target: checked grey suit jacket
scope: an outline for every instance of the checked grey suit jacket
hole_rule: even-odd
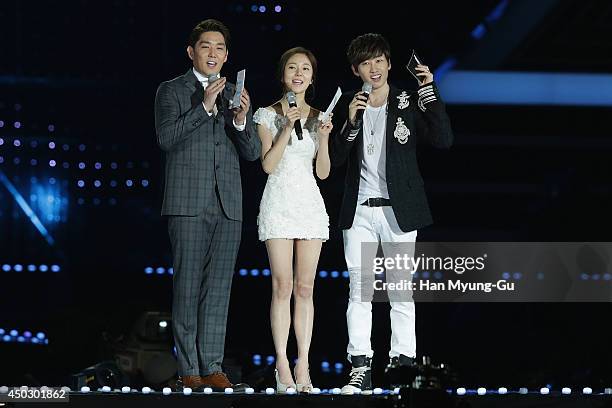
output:
[[[157,91],[155,103],[155,124],[158,144],[166,154],[164,195],[161,215],[195,216],[203,212],[204,208],[214,203],[215,198],[215,188],[217,186],[224,214],[230,219],[242,221],[242,193],[239,163],[239,156],[252,162],[260,157],[261,145],[252,117],[252,108],[248,111],[245,131],[237,131],[233,124],[233,113],[228,107],[236,87],[228,82],[221,96],[221,106],[217,115],[208,115],[202,105],[204,89],[190,68],[187,73],[172,80],[161,83]]]

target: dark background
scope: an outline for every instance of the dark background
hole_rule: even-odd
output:
[[[344,54],[351,39],[365,32],[381,32],[392,46],[391,83],[411,90],[417,85],[403,68],[414,47],[430,67],[438,67],[450,57],[457,61],[454,69],[501,71],[612,73],[612,8],[608,1],[426,1],[350,3],[270,1],[245,2],[157,1],[34,1],[4,0],[0,8],[0,171],[27,201],[55,241],[51,246],[26,216],[5,184],[0,185],[0,264],[9,267],[0,271],[0,329],[46,333],[49,345],[0,341],[0,384],[66,384],[69,374],[108,358],[103,332],[111,339],[129,331],[140,314],[147,310],[170,311],[172,276],[156,270],[172,266],[165,220],[160,216],[163,156],[156,144],[153,116],[154,94],[159,83],[183,74],[191,65],[184,48],[191,28],[205,18],[217,18],[228,24],[233,36],[224,72],[233,82],[238,69],[247,68],[246,84],[255,108],[271,104],[281,95],[273,76],[282,51],[299,44],[313,50],[320,65],[314,105],[324,110],[338,85],[346,90],[361,86],[351,73]],[[455,104],[447,106],[457,140],[449,152],[422,147],[419,158],[436,224],[419,232],[419,240],[460,241],[610,241],[612,191],[610,185],[612,142],[610,107],[466,105]],[[418,353],[455,367],[462,384],[487,386],[522,385],[610,384],[612,360],[609,303],[556,304],[417,304]],[[251,276],[251,268],[260,271],[268,266],[264,245],[257,240],[256,217],[266,178],[259,163],[242,162],[245,216],[237,269],[248,269],[248,276],[235,275],[227,335],[228,355],[249,363],[253,354],[273,355],[268,316],[270,277]],[[347,340],[345,318],[349,280],[318,277],[315,292],[316,317],[311,354],[312,376],[325,387],[342,382],[344,376],[321,373],[321,361],[343,362]],[[373,334],[378,374],[386,363],[390,332],[386,305],[376,305]],[[344,272],[341,232],[333,227],[319,262],[319,270]],[[336,219],[345,176],[342,168],[320,184],[333,224]],[[482,22],[487,32],[510,18],[510,28],[488,54],[472,31]],[[59,265],[60,272],[40,272],[40,265]],[[498,20],[487,19],[498,6],[505,12]],[[253,4],[267,6],[266,12],[252,12]]]

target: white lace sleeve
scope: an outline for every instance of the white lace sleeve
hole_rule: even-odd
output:
[[[275,113],[265,108],[259,108],[252,117],[255,123],[265,126],[271,130],[275,116]]]

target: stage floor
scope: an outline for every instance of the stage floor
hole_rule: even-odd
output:
[[[144,393],[137,391],[123,393],[119,391],[105,392],[69,392],[69,402],[4,402],[4,407],[103,407],[121,408],[126,407],[145,406],[149,408],[162,407],[295,407],[322,407],[349,408],[374,407],[387,408],[418,407],[427,408],[466,407],[477,408],[554,407],[578,408],[583,407],[612,407],[612,395],[596,393],[589,395],[580,394],[566,395],[552,391],[547,395],[543,395],[538,392],[530,392],[524,395],[514,391],[504,395],[493,393],[483,395],[471,394],[459,396],[449,392],[402,389],[399,394],[390,393],[370,396],[356,395],[347,396],[330,394],[308,395],[268,395],[263,392],[254,394],[194,393],[187,395],[175,392],[168,395],[158,392]]]

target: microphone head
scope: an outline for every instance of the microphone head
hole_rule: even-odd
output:
[[[362,89],[362,92],[369,94],[371,93],[372,89],[373,88],[371,83],[369,82],[364,82],[361,91]]]
[[[296,96],[294,92],[292,91],[290,91],[286,93],[286,97],[289,104],[289,105],[294,104],[296,104]]]
[[[220,78],[220,73],[212,73],[214,74],[210,74],[207,76],[209,84],[214,82]]]

